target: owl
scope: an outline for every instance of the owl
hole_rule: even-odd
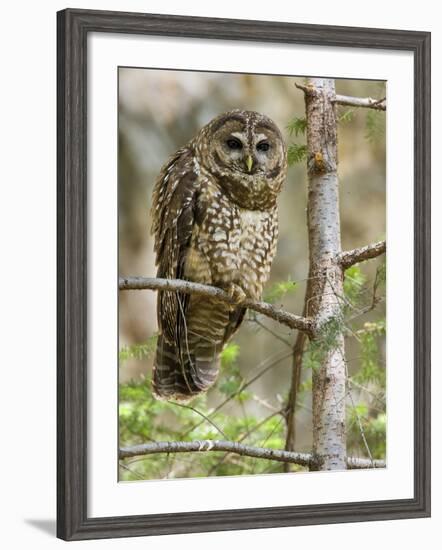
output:
[[[285,142],[276,124],[268,116],[252,111],[234,110],[218,116],[205,125],[190,142],[175,153],[162,168],[154,186],[152,201],[152,227],[158,278],[182,279],[222,288],[233,297],[233,306],[210,297],[162,291],[158,292],[157,311],[159,334],[154,362],[153,391],[158,399],[188,401],[214,384],[219,371],[221,351],[242,323],[246,311],[240,302],[245,298],[259,300],[275,254],[278,234],[277,198],[285,181],[287,170],[287,155]]]

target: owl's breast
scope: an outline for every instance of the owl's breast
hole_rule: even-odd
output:
[[[239,253],[240,271],[240,279],[239,284],[252,299],[260,299],[263,287],[269,277],[271,265],[276,251],[278,228],[277,212],[276,207],[268,211],[254,211],[242,209],[239,211],[241,229]]]
[[[192,247],[191,262],[199,269],[192,269],[194,275],[198,270],[198,275],[193,280],[205,279],[200,282],[209,282],[206,275],[210,270],[211,283],[217,286],[224,286],[233,282],[239,285],[249,297],[256,299],[260,298],[263,287],[269,276],[271,264],[276,251],[277,229],[277,207],[264,211],[243,209],[233,202],[216,186],[209,184],[203,187],[199,200],[201,210],[205,211],[199,225],[195,227]]]

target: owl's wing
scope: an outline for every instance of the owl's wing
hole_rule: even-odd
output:
[[[155,243],[156,263],[158,267],[157,276],[163,278],[183,278],[183,271],[189,247],[195,220],[198,189],[198,175],[195,169],[192,151],[188,146],[177,151],[162,168],[155,185],[153,193],[152,210],[152,232],[155,237]],[[179,293],[165,292],[159,292],[157,313],[159,329],[165,336],[169,342],[177,341],[177,335],[179,319],[184,319],[188,301],[188,296]]]

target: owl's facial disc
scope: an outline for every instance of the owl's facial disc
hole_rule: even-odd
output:
[[[233,200],[244,207],[257,208],[266,207],[275,201],[285,178],[286,168],[286,150],[284,141],[278,128],[274,122],[264,115],[253,111],[245,111],[236,110],[223,114],[212,120],[202,131],[199,152],[201,165],[207,168]]]
[[[265,159],[265,153],[267,153],[270,147],[266,140],[256,149],[253,137],[248,133],[242,129],[237,131],[219,132],[222,134],[217,141],[218,147],[216,147],[216,155],[219,161],[231,170],[248,174],[254,174],[261,170],[260,165]]]

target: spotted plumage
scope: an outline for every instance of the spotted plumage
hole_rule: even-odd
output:
[[[287,168],[286,148],[279,129],[271,119],[257,112],[236,110],[218,116],[210,122],[184,147],[176,152],[163,167],[156,182],[153,194],[152,219],[158,277],[184,279],[223,288],[235,297],[260,298],[276,251],[278,227],[276,200],[285,180]],[[157,307],[159,334],[154,365],[153,387],[157,398],[187,400],[209,388],[215,381],[219,371],[219,357],[223,347],[240,326],[246,310],[239,304],[233,306],[208,297],[159,291]]]

